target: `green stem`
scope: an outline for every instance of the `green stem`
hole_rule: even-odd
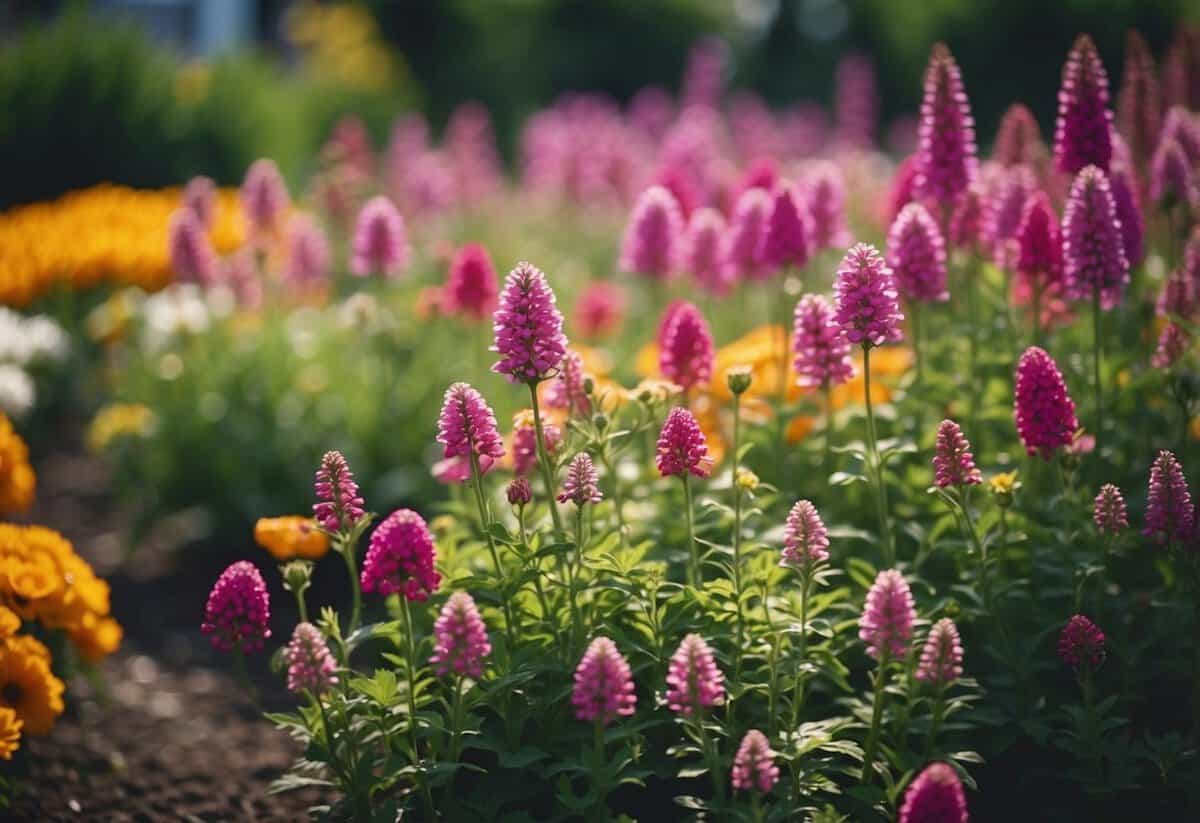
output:
[[[724,793],[724,782],[721,778],[718,759],[715,747],[709,737],[705,727],[703,713],[697,709],[693,714],[698,737],[700,741],[704,759],[712,782],[714,798],[721,799]]]
[[[1103,431],[1103,420],[1104,414],[1103,405],[1101,372],[1102,350],[1102,336],[1101,299],[1100,290],[1098,286],[1093,289],[1093,299],[1092,304],[1093,316],[1094,352],[1093,364],[1094,368],[1094,382],[1096,417],[1096,431],[1094,432],[1096,440],[1096,453],[1100,454]]]
[[[359,627],[361,623],[362,602],[361,585],[354,554],[355,546],[351,544],[345,535],[340,535],[338,539],[338,550],[344,558],[350,580],[352,595],[352,609],[349,635],[353,634]]]
[[[911,301],[909,305],[912,318],[912,327],[916,365],[916,385],[919,387],[923,385],[923,357],[921,327],[921,305],[920,301]]]
[[[925,749],[926,759],[931,759],[935,748],[937,735],[942,721],[944,709],[944,685],[939,684],[936,688],[933,704],[931,723]]]
[[[832,397],[832,387],[827,380],[823,386],[823,390],[825,414],[825,424],[823,442],[824,452],[822,462],[822,470],[826,481],[832,472],[833,441],[835,421],[835,412]]]
[[[471,449],[470,456],[473,486],[482,527],[494,567],[498,583],[501,589],[501,598],[505,619],[505,630],[509,654],[511,655],[515,647],[515,625],[511,605],[511,599],[505,590],[507,584],[492,531],[493,522],[483,487],[482,472],[477,454]]]
[[[701,576],[699,566],[699,555],[694,533],[694,515],[692,507],[692,494],[689,473],[685,470],[682,477],[685,501],[685,510],[687,529],[687,536],[690,555],[690,562],[688,570],[688,583],[694,587],[699,587]]]
[[[881,725],[885,693],[886,677],[885,673],[888,662],[888,656],[885,650],[881,650],[881,655],[875,677],[872,720],[864,752],[862,775],[862,785],[870,785],[874,778],[874,762],[877,751]]]
[[[297,603],[300,620],[302,622],[308,622],[308,617],[305,597],[304,593],[306,588],[299,588],[293,591]]]
[[[417,655],[415,634],[408,599],[401,593],[399,597],[402,608],[402,619],[407,642],[407,658],[405,668],[407,680],[408,728],[411,745],[419,783],[430,820],[435,819],[435,811],[429,786],[424,771],[421,766],[417,732],[415,688],[415,678]]]
[[[569,592],[572,623],[572,635],[571,649],[572,653],[579,648],[582,631],[582,620],[578,602],[578,581],[582,569],[583,545],[583,506],[576,506],[575,536],[576,548],[575,557],[569,567]]]
[[[798,636],[799,656],[793,694],[793,699],[791,719],[791,730],[798,728],[800,716],[800,707],[804,699],[805,688],[803,667],[807,659],[808,600],[811,589],[812,579],[811,572],[806,572],[801,586],[800,597],[800,612],[801,624]]]
[[[771,653],[768,666],[769,681],[768,736],[773,739],[776,733],[778,724],[777,710],[778,692],[778,660],[781,644],[781,634],[774,632],[768,601],[768,585],[765,577],[762,582],[762,600],[768,633],[773,635]]]
[[[627,545],[627,526],[623,511],[623,498],[620,481],[616,469],[616,464],[611,455],[607,442],[601,452],[601,458],[607,473],[612,481],[614,510],[617,518],[621,543],[623,547]]]
[[[538,460],[542,472],[546,495],[556,537],[560,541],[565,540],[565,534],[555,498],[556,486],[545,442],[544,432],[536,386],[533,382],[528,383],[534,419]]]
[[[967,537],[975,549],[980,559],[980,585],[985,607],[991,613],[991,594],[986,545],[980,540],[970,508],[967,488],[959,490],[959,505],[963,514]]]
[[[257,690],[250,679],[246,664],[245,654],[240,643],[233,646],[235,678],[250,701],[256,712],[263,713]]]
[[[517,516],[523,556],[529,558],[528,564],[533,572],[533,577],[535,589],[542,615],[543,620],[550,620],[550,611],[542,582],[542,576],[538,560],[533,555],[528,537],[525,519],[525,508],[522,504],[517,510]]]
[[[599,819],[604,820],[610,819],[606,801],[608,792],[607,782],[605,774],[606,764],[604,737],[604,725],[602,717],[598,716],[594,722],[594,747],[593,780],[598,800]]]
[[[452,715],[452,736],[450,756],[450,761],[456,764],[459,760],[461,749],[462,721],[463,683],[464,677],[460,674],[456,679]]]
[[[868,430],[868,455],[876,481],[876,505],[880,531],[880,541],[883,551],[884,565],[890,569],[895,563],[895,553],[888,520],[886,488],[884,483],[883,468],[879,455],[876,427],[871,396],[870,365],[870,345],[863,345],[864,359],[864,383]]]
[[[742,598],[743,588],[741,548],[742,514],[742,491],[737,481],[739,462],[738,456],[740,427],[740,394],[733,397],[734,411],[733,434],[732,438],[734,459],[732,469],[734,500],[734,521],[732,538],[733,554],[733,580],[736,602],[736,621],[735,681],[740,683],[742,656],[744,644],[744,618]]]

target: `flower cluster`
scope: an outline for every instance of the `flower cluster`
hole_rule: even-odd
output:
[[[875,248],[868,244],[860,243],[850,248],[837,270],[835,286],[835,318],[847,340],[865,347],[879,346],[889,342],[898,342],[902,337],[901,322],[904,318],[899,309],[898,296],[891,270]]]
[[[909,785],[899,812],[899,823],[968,823],[968,809],[961,782],[954,768],[946,763],[936,762],[925,768]]]
[[[922,649],[914,676],[919,680],[936,686],[943,687],[951,684],[962,676],[963,649],[957,627],[950,618],[942,618],[934,624]]]
[[[780,565],[806,572],[829,559],[829,540],[827,530],[815,506],[809,500],[799,500],[791,509],[786,519]]]
[[[574,457],[568,466],[562,489],[557,498],[561,502],[571,502],[580,507],[588,503],[598,503],[604,498],[598,487],[598,476],[590,456],[585,452],[581,452]]]
[[[899,571],[890,569],[879,572],[874,583],[868,592],[860,624],[859,638],[867,645],[867,654],[878,660],[904,658],[913,635],[913,627],[916,616],[914,603],[908,583]]]
[[[591,642],[574,673],[574,686],[571,698],[577,718],[586,722],[597,722],[605,726],[621,716],[628,716],[634,713],[637,701],[630,666],[611,639],[600,635]]]
[[[1180,463],[1172,452],[1164,450],[1157,455],[1150,468],[1144,534],[1160,542],[1178,542],[1187,540],[1192,535],[1195,524],[1195,511],[1187,481]]]
[[[795,307],[793,322],[793,333],[794,369],[799,379],[807,386],[830,387],[845,383],[854,375],[850,344],[836,323],[834,309],[823,295],[803,295]]]
[[[657,442],[657,466],[662,476],[682,476],[689,473],[698,477],[707,477],[713,461],[708,455],[707,441],[704,434],[692,413],[687,409],[676,407],[669,412]]]
[[[327,531],[332,533],[351,530],[365,515],[364,502],[359,493],[357,484],[345,458],[340,452],[330,451],[324,455],[315,476],[314,487],[315,495],[318,501],[313,508],[316,521]]]
[[[1048,461],[1056,449],[1069,445],[1079,427],[1074,404],[1069,395],[1061,373],[1053,358],[1039,347],[1030,347],[1022,355],[1017,366],[1014,409],[1017,429],[1028,454],[1037,455]]]
[[[1107,483],[1102,486],[1094,501],[1093,518],[1095,524],[1100,534],[1117,535],[1129,527],[1125,500],[1119,488],[1111,483]]]
[[[976,466],[969,442],[956,422],[947,419],[942,421],[938,429],[933,463],[935,475],[935,484],[940,488],[957,487],[982,484],[982,474]]]
[[[1061,86],[1058,97],[1058,113],[1055,130],[1054,153],[1056,169],[1072,176],[1090,164],[1104,170],[1108,170],[1112,155],[1111,126],[1112,114],[1108,107],[1108,78],[1094,43],[1088,35],[1084,34],[1077,38],[1064,66]]]
[[[213,646],[223,651],[251,652],[261,650],[266,639],[270,637],[270,601],[264,580],[256,567],[247,561],[237,561],[226,568],[212,588],[206,606],[202,632],[209,635]]]
[[[438,588],[442,576],[435,570],[436,550],[433,538],[423,518],[411,509],[400,509],[388,516],[375,530],[371,536],[361,573],[361,587],[364,592],[377,592],[382,595],[400,594],[410,601],[423,601]]]
[[[695,633],[686,635],[668,664],[666,701],[670,709],[686,717],[702,710],[722,703],[725,695],[724,677],[717,665],[712,650],[701,636]]]
[[[663,334],[663,344],[659,354],[659,365],[661,373],[668,379],[687,390],[694,386],[707,384],[712,376],[714,357],[713,340],[706,321],[698,308],[687,302],[682,302],[671,313]]]
[[[765,794],[771,790],[779,780],[779,768],[774,762],[775,756],[765,735],[757,729],[750,729],[743,738],[736,753],[731,773],[731,782],[734,790],[755,791]]]
[[[468,593],[460,591],[452,594],[445,603],[433,627],[435,650],[429,661],[439,676],[450,674],[478,678],[482,675],[484,661],[492,652],[484,623],[473,599]]]
[[[977,165],[974,124],[958,66],[948,48],[939,42],[933,48],[925,75],[920,117],[916,189],[924,197],[937,202],[951,203],[963,193],[975,177]]]
[[[1096,669],[1103,663],[1106,657],[1104,633],[1086,616],[1079,614],[1072,616],[1061,632],[1058,643],[1058,654],[1066,664],[1077,670],[1084,669]]]
[[[949,299],[946,283],[947,276],[945,246],[939,227],[923,205],[909,202],[901,211],[889,230],[887,245],[887,263],[891,268],[901,293],[909,300],[943,302]]]
[[[438,422],[437,442],[443,445],[443,458],[473,457],[479,461],[481,470],[486,471],[494,460],[501,458],[505,453],[502,440],[493,411],[479,392],[466,383],[455,383],[447,388]]]
[[[1129,280],[1129,262],[1126,255],[1110,184],[1105,173],[1095,166],[1088,166],[1079,172],[1071,188],[1063,220],[1063,254],[1065,282],[1069,295],[1077,299],[1087,299],[1097,292],[1104,308],[1111,308],[1119,302],[1122,290]]]
[[[288,689],[293,692],[307,692],[317,695],[324,693],[337,684],[336,663],[321,632],[312,623],[302,622],[295,627],[291,640],[284,651],[284,659],[287,665],[287,681]]]
[[[507,276],[494,319],[494,350],[502,358],[492,367],[495,372],[506,375],[511,382],[540,382],[555,374],[566,354],[567,340],[562,331],[563,319],[556,305],[555,296],[542,272],[529,263],[521,262]]]

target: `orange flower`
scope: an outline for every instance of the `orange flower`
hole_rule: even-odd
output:
[[[18,513],[27,511],[33,502],[36,484],[36,476],[29,462],[28,449],[24,441],[14,430],[7,416],[0,412],[0,513]]]
[[[110,617],[99,617],[93,614],[87,614],[80,627],[71,633],[71,639],[81,656],[90,663],[97,663],[118,649],[123,638],[123,629],[117,621]]]
[[[7,707],[0,707],[0,759],[10,760],[13,754],[19,747],[23,723],[17,716],[14,709]]]
[[[13,636],[20,630],[21,624],[21,620],[19,616],[6,606],[0,605],[0,642]]]
[[[36,735],[48,734],[64,708],[63,698],[64,685],[50,670],[48,655],[37,641],[27,642],[33,639],[19,637],[8,640],[0,651],[0,708],[10,708],[22,723],[26,732]]]
[[[328,536],[318,530],[315,522],[311,517],[299,516],[282,516],[271,518],[262,518],[257,521],[254,531],[254,537],[259,546],[268,551],[277,561],[282,562],[295,558],[319,560],[326,554],[329,548]]]

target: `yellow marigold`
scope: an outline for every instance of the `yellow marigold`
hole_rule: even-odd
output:
[[[268,551],[276,561],[282,562],[295,558],[318,560],[329,551],[329,541],[325,534],[319,531],[314,520],[310,517],[296,515],[267,518],[260,518],[255,525],[254,536],[258,545]]]
[[[988,480],[989,486],[992,492],[998,494],[1010,494],[1019,488],[1018,473],[1017,469],[1009,472],[995,474]]]
[[[21,624],[21,619],[17,614],[6,606],[0,605],[0,642],[14,636],[20,630]]]
[[[146,437],[153,433],[157,423],[157,418],[153,410],[143,404],[114,403],[100,409],[90,423],[86,435],[87,447],[94,453],[100,453],[108,449],[116,440],[127,437]]]
[[[758,488],[760,481],[759,477],[752,471],[743,467],[737,470],[736,477],[736,485],[741,489],[745,491],[753,491]]]
[[[26,642],[26,638],[9,639],[0,651],[0,706],[12,709],[28,734],[43,735],[49,732],[64,709],[63,694],[65,685],[51,671],[48,659]]]
[[[36,484],[36,476],[29,462],[27,444],[14,430],[7,416],[0,412],[0,513],[14,513],[27,511],[33,502]]]
[[[76,554],[69,541],[53,530],[39,526],[17,526],[0,523],[0,599],[25,619],[42,621],[47,627],[73,631],[81,627],[88,615],[107,616],[110,608],[110,591],[107,583],[95,575],[90,565]]]
[[[10,760],[13,754],[19,747],[23,723],[17,716],[15,710],[9,707],[0,707],[0,759]]]
[[[111,617],[86,614],[80,627],[70,633],[70,637],[77,650],[84,659],[91,663],[97,663],[118,649],[123,638],[123,630],[119,623]]]

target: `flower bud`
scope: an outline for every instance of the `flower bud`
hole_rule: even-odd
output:
[[[303,593],[310,585],[313,564],[308,560],[297,559],[289,562],[283,566],[281,570],[284,588],[288,591],[298,594]]]
[[[751,385],[752,381],[752,372],[749,366],[740,365],[732,368],[727,372],[727,384],[729,389],[735,396],[739,396],[745,393]]]

